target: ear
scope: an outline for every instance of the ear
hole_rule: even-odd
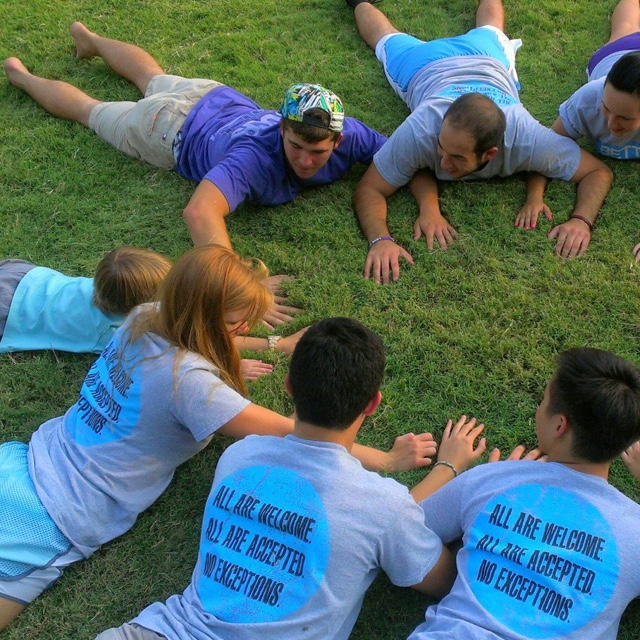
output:
[[[283,119],[281,119],[279,125],[279,129],[281,137],[285,136],[284,135],[284,128]]]
[[[364,416],[369,416],[373,414],[380,404],[382,399],[382,395],[380,391],[377,391],[373,398],[365,408],[363,412]]]
[[[288,372],[285,377],[284,382],[285,389],[290,398],[291,396],[292,398],[292,389],[289,377],[289,376]]]
[[[569,422],[566,416],[562,414],[559,414],[559,423],[555,428],[553,434],[553,438],[558,438],[563,436],[569,433],[571,429]]]
[[[481,157],[480,164],[483,164],[488,162],[492,160],[496,155],[498,151],[498,147],[493,147],[483,153]]]
[[[334,149],[338,147],[338,146],[342,141],[344,137],[344,135],[345,134],[341,133],[340,134],[334,143]]]

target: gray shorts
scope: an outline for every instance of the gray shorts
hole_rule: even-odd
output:
[[[159,634],[144,627],[134,624],[126,623],[117,628],[108,629],[97,636],[95,640],[167,640],[165,636]]]
[[[188,79],[178,76],[164,74],[156,76],[149,82],[144,98],[136,102],[100,102],[90,113],[89,126],[101,138],[122,152],[160,168],[171,169],[176,165],[172,150],[172,143],[193,106],[208,92],[223,83],[205,79]]]
[[[22,260],[16,259],[0,260],[0,339],[3,335],[11,303],[17,287],[26,273],[35,267],[32,263]]]

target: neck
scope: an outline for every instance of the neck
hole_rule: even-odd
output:
[[[346,429],[342,430],[331,429],[317,426],[312,424],[300,421],[296,417],[294,420],[294,426],[293,435],[302,439],[314,441],[335,443],[344,446],[350,453],[356,437],[362,421],[359,419]]]
[[[583,473],[600,477],[608,481],[610,463],[594,463],[573,459],[569,456],[558,456],[548,455],[548,462],[555,462],[559,464],[562,464],[576,471]]]

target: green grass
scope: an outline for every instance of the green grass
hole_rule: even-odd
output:
[[[479,184],[447,184],[442,190],[442,209],[460,233],[459,242],[445,252],[411,241],[416,206],[404,190],[390,201],[390,225],[395,237],[412,252],[417,266],[403,268],[401,281],[383,288],[361,278],[367,247],[359,232],[350,199],[361,169],[340,183],[303,194],[293,203],[274,209],[246,205],[227,219],[236,250],[263,258],[273,271],[297,275],[290,297],[306,310],[288,331],[333,314],[358,317],[383,336],[389,352],[383,407],[366,425],[361,441],[386,449],[401,432],[428,430],[439,436],[447,418],[466,412],[486,421],[489,445],[508,449],[520,442],[534,445],[533,416],[558,351],[580,344],[609,349],[638,363],[640,271],[632,266],[631,247],[640,240],[637,211],[640,194],[637,164],[610,163],[617,176],[586,257],[568,263],[554,258],[546,220],[535,232],[514,230],[513,217],[524,199],[524,181],[518,178]],[[112,75],[100,61],[74,61],[66,27],[76,18],[109,37],[130,40],[148,49],[169,72],[223,80],[270,108],[276,108],[287,86],[297,80],[325,83],[343,97],[347,112],[389,135],[408,113],[386,84],[376,59],[359,39],[349,9],[339,0],[166,1],[72,0],[61,3],[35,1],[4,4],[0,32],[0,56],[17,55],[36,73],[70,81],[100,99],[136,99],[135,89]],[[185,180],[124,157],[78,125],[51,118],[22,93],[1,82],[0,87],[0,257],[20,257],[73,274],[89,276],[105,251],[123,243],[150,247],[174,258],[191,246],[180,213],[195,187]],[[3,636],[10,640],[93,638],[97,632],[127,620],[152,601],[182,590],[188,583],[196,555],[201,513],[216,461],[227,442],[220,440],[179,470],[171,487],[126,536],[108,545],[88,561],[68,570],[61,583],[37,600]],[[508,3],[507,32],[525,40],[518,60],[524,104],[546,125],[554,121],[559,103],[582,83],[589,53],[607,38],[608,20],[616,1],[544,0],[534,3],[517,0]],[[0,356],[0,440],[27,440],[41,422],[61,413],[73,402],[92,357],[39,353]],[[386,640],[405,637],[422,618],[426,600],[413,592],[395,588],[382,576],[370,590],[353,638]],[[429,3],[416,0],[388,0],[381,7],[398,26],[426,38],[458,34],[473,25],[474,4],[468,0]],[[277,357],[275,374],[252,385],[251,396],[257,402],[283,412],[292,410],[283,387],[286,359]],[[574,198],[573,185],[553,182],[546,197],[558,221],[567,218]],[[623,620],[620,637],[630,639],[640,636],[640,606],[633,602]],[[615,462],[611,481],[634,499],[639,491],[622,464]],[[398,478],[407,483],[417,482],[422,473],[410,472]]]

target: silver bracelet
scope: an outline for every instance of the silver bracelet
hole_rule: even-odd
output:
[[[282,336],[275,335],[271,335],[267,337],[268,346],[268,350],[275,351],[276,351],[276,347],[278,342],[282,337]]]
[[[433,465],[433,469],[439,465],[443,465],[449,468],[453,471],[454,475],[454,477],[458,477],[459,474],[457,470],[454,466],[454,465],[447,461],[438,461]]]

